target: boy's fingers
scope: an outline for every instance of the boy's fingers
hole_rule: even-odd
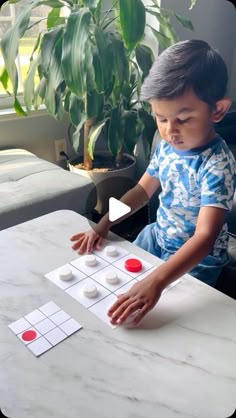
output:
[[[119,307],[126,299],[128,296],[125,294],[121,294],[123,295],[118,295],[118,297],[116,301],[109,309],[107,313],[108,316],[111,316]]]
[[[131,315],[140,308],[140,302],[138,301],[134,301],[136,302],[131,303],[126,309],[120,317],[118,321],[119,324],[121,324]]]
[[[138,324],[148,312],[151,309],[145,305],[144,306],[144,307],[140,309],[139,313],[137,315],[134,320],[134,325]]]
[[[103,237],[99,237],[99,239],[97,241],[96,245],[96,249],[99,250],[101,249],[101,245],[104,239]]]
[[[77,252],[78,254],[82,254],[86,252],[87,248],[87,240],[88,240],[87,236],[84,236],[78,243],[78,248],[77,246],[78,251]]]
[[[82,237],[76,241],[72,246],[72,249],[77,250],[80,246],[83,241],[83,238]]]
[[[81,238],[84,234],[85,233],[79,233],[77,234],[76,234],[71,237],[70,238],[71,241],[75,241]]]
[[[126,312],[130,305],[131,307],[131,312],[135,303],[135,306],[137,306],[137,303],[140,303],[134,300],[135,299],[128,298],[120,304],[120,306],[114,311],[112,315],[111,322],[114,323],[114,321],[120,323],[120,319],[124,317],[123,316],[127,317],[129,315],[125,315]],[[125,319],[122,319],[122,323],[123,321]],[[132,313],[129,311],[128,311],[128,312]]]
[[[91,236],[89,236],[87,242],[87,251],[89,254],[92,250],[96,241],[97,237],[93,235]]]

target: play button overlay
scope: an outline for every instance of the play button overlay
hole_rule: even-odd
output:
[[[127,205],[118,200],[113,197],[109,198],[109,221],[112,222],[116,221],[117,220],[130,212],[131,212],[131,208]]]
[[[150,200],[142,186],[134,183],[134,180],[127,179],[126,177],[115,177],[111,182],[111,178],[109,181],[105,180],[95,185],[91,190],[86,202],[86,208],[85,213],[87,214],[88,226],[87,230],[92,229],[100,236],[103,238],[107,238],[110,240],[116,242],[124,239],[124,236],[129,235],[132,231],[134,221],[129,221],[129,216],[132,216],[132,212],[131,208],[120,200],[124,194],[130,191],[130,198],[132,202],[135,202],[135,212],[142,208]],[[106,227],[103,231],[103,226],[107,221],[111,224],[109,230],[111,233],[108,238],[108,233]],[[140,202],[140,208],[137,203],[137,198]],[[132,191],[133,190],[134,195],[132,198]],[[84,231],[76,231],[79,233]],[[104,221],[101,220],[105,217]]]

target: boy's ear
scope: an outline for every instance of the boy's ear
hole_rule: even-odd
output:
[[[231,100],[227,98],[223,98],[223,99],[218,100],[215,104],[212,114],[212,121],[215,122],[220,122],[223,118],[226,112],[227,112],[231,105]]]

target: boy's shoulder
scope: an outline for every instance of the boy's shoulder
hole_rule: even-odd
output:
[[[217,161],[218,160],[226,158],[230,160],[235,161],[235,159],[230,149],[226,143],[224,139],[217,135],[215,139],[210,143],[196,149],[185,150],[185,151],[175,149],[165,141],[161,140],[157,145],[154,154],[157,156],[162,157],[167,156],[171,157],[171,156],[175,159],[182,159],[193,157],[195,160],[199,158],[206,163],[209,160],[213,160],[215,157]]]

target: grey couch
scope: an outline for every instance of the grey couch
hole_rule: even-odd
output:
[[[69,172],[54,164],[39,158],[35,155],[23,149],[5,149],[0,151],[0,230],[45,214],[54,211],[62,209],[70,209],[89,217],[96,204],[96,193],[94,185],[90,180],[82,176]]]

